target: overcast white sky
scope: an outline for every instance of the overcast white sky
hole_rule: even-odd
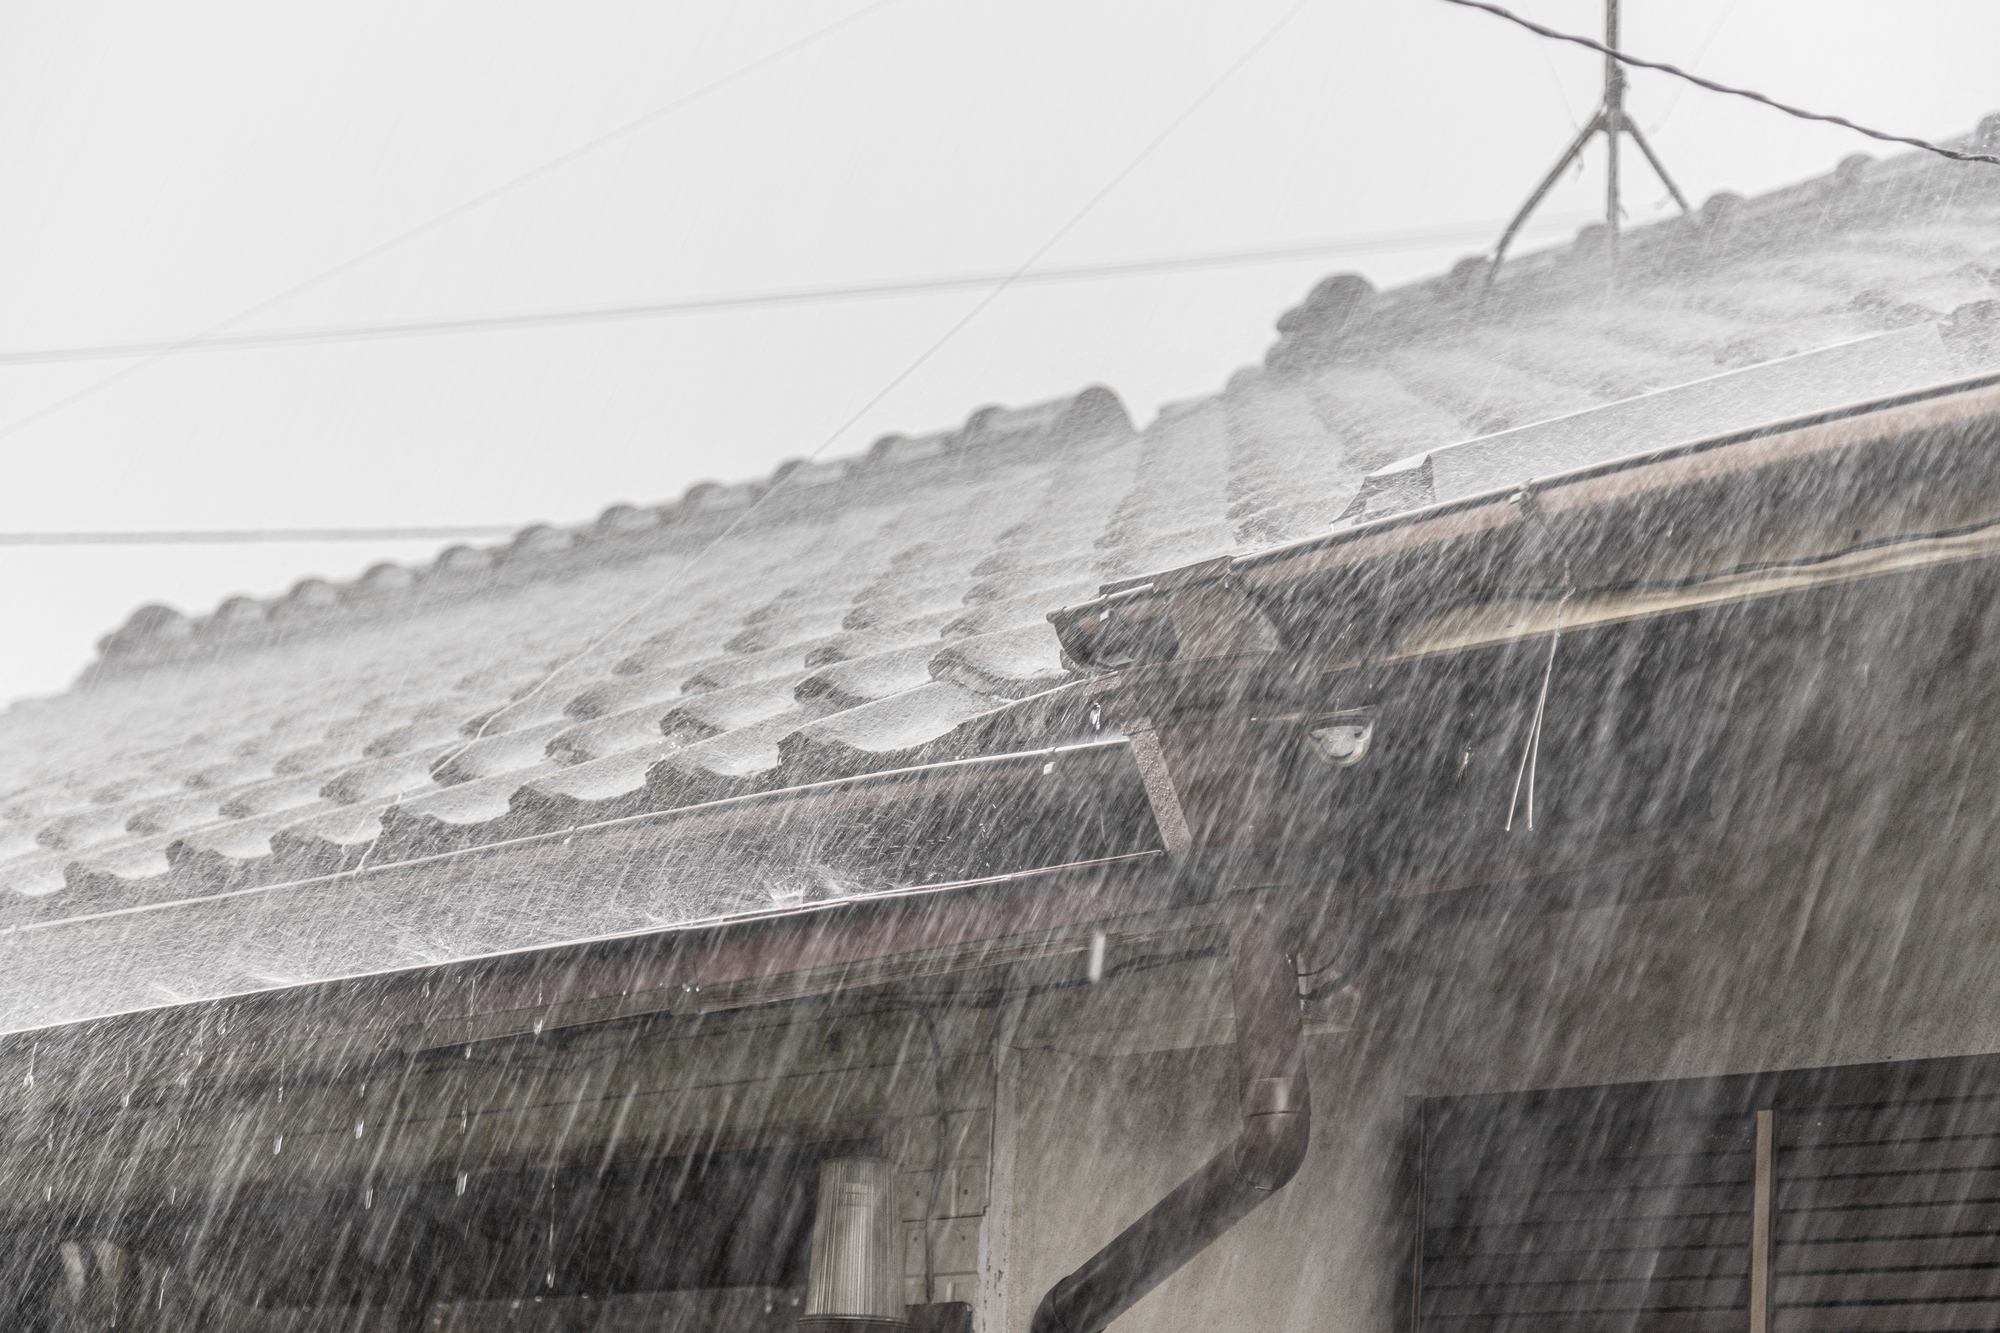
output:
[[[203,328],[849,12],[867,0],[777,0],[729,5],[600,0],[193,0],[85,5],[30,2],[0,14],[0,350],[183,335]],[[1013,266],[1035,250],[1295,0],[899,0],[839,34],[258,319],[260,327],[571,306]],[[704,478],[747,478],[809,451],[980,299],[963,293],[551,330],[176,356],[1,439],[0,531],[464,524],[584,520],[613,501],[659,501]],[[1595,102],[1599,61],[1441,0],[1311,0],[1297,20],[1049,254],[1047,264],[1089,263],[1500,218],[1510,213]],[[1019,402],[1109,383],[1143,422],[1161,402],[1210,392],[1269,343],[1273,318],[1323,272],[1355,268],[1383,286],[1437,270],[1479,245],[1010,290],[830,449],[852,453],[883,432],[948,426],[985,402]],[[1626,0],[1626,47],[1902,133],[1950,137],[1999,105],[2000,6],[1988,0]],[[147,600],[200,612],[232,592],[275,593],[306,573],[346,576],[381,558],[425,559],[436,543],[0,549],[0,699],[61,689],[101,634]],[[1690,196],[1765,190],[1882,145],[1638,73],[1630,102]],[[121,368],[120,362],[0,368],[0,428]],[[1520,11],[1562,28],[1595,31],[1600,0],[1516,0]],[[1545,206],[1573,217],[1599,204],[1603,163],[1598,153]],[[1666,201],[1641,173],[1630,203],[1643,216]]]

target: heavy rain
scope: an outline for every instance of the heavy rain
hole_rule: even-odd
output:
[[[2000,762],[2000,112],[1937,140],[1895,134],[1798,183],[1689,201],[1626,98],[1640,71],[1742,101],[1741,90],[1633,56],[1633,0],[1592,0],[1588,26],[1493,5],[1423,0],[1457,28],[1589,47],[1597,108],[1480,254],[1393,281],[1314,270],[1255,364],[1147,416],[1107,383],[963,413],[957,424],[836,446],[933,348],[808,455],[575,524],[535,524],[191,613],[148,603],[103,638],[79,680],[0,713],[0,1324],[29,1333],[778,1333],[1033,1333],[1260,1328],[1436,1333],[1909,1333],[2000,1328]],[[1297,5],[1242,31],[1156,144],[1284,39]],[[229,333],[204,350],[464,334],[393,322]],[[1589,162],[1603,218],[1554,246],[1536,228]],[[945,341],[1054,249],[1096,198],[976,301]],[[544,322],[679,316],[665,308],[552,311]],[[80,359],[170,356],[171,343],[71,349]],[[1671,203],[1634,219],[1635,175]]]

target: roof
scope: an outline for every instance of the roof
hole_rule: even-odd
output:
[[[582,529],[530,528],[499,547],[455,547],[426,568],[379,566],[348,585],[306,581],[270,601],[237,598],[198,619],[147,607],[110,636],[76,688],[0,715],[0,928],[182,900],[912,764],[1099,739],[1046,614],[1160,570],[1262,549],[1440,498],[1460,462],[1516,469],[1539,448],[1573,464],[1671,442],[1692,420],[1771,410],[1772,397],[1704,389],[1613,411],[1619,430],[1535,426],[1746,367],[1890,333],[1812,363],[1835,373],[1766,376],[1788,411],[1944,379],[1990,361],[2000,257],[2000,172],[1913,154],[1879,163],[1854,157],[1832,175],[1752,200],[1721,194],[1689,217],[1628,232],[1613,259],[1600,227],[1562,248],[1509,263],[1490,288],[1477,260],[1433,280],[1377,294],[1352,274],[1327,279],[1280,319],[1277,345],[1215,396],[1166,407],[1142,432],[1103,388],[1022,409],[983,408],[955,430],[881,440],[863,456],[794,464],[752,484],[698,486],[668,505],[612,508]],[[498,887],[485,921],[357,896],[352,916],[395,918],[340,959],[271,931],[196,977],[166,956],[160,913],[132,917],[98,971],[0,997],[6,1026],[512,947],[657,925],[886,884],[853,862],[755,866],[623,896],[598,884],[560,913],[524,909]]]
[[[1519,480],[1241,556],[1225,556],[1156,575],[1051,614],[1068,658],[1104,673],[1093,694],[1115,719],[1136,696],[1150,729],[1183,710],[1291,707],[1344,688],[1371,694],[1384,669],[1491,649],[1515,649],[1543,639],[1861,584],[1901,583],[1897,598],[1915,596],[1915,576],[2000,556],[2000,486],[1991,463],[2000,434],[2000,371],[1989,372]],[[1212,682],[1230,676],[1237,682],[1218,693]]]

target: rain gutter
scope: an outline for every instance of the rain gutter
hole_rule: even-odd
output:
[[[26,1076],[37,1045],[76,1039],[95,1050],[130,1049],[146,1060],[204,1064],[224,1055],[241,1072],[288,1057],[296,1065],[309,1047],[337,1048],[343,1059],[360,1059],[653,1013],[698,1013],[1090,948],[1095,923],[1157,914],[1174,919],[1201,904],[1168,870],[1162,852],[1148,851],[986,877],[879,891],[767,911],[705,918],[673,925],[139,1009],[0,1034],[0,1082]],[[43,1068],[34,1087],[55,1096],[62,1076]]]
[[[1880,466],[1883,445],[1904,445],[1919,436],[2000,418],[2000,374],[1987,374],[1611,460],[1423,507],[1268,549],[1104,586],[1099,598],[1049,614],[1070,659],[1104,669],[1175,658],[1167,602],[1194,584],[1224,583],[1253,598],[1277,598],[1306,581],[1338,583],[1340,604],[1352,613],[1405,614],[1415,602],[1446,603],[1460,585],[1477,583],[1505,564],[1547,563],[1555,550],[1574,550],[1585,556],[1660,563],[1659,547],[1627,535],[1619,523],[1644,504],[1697,497],[1702,488],[1742,483],[1762,474],[1796,477],[1798,468],[1813,464],[1835,468],[1850,486],[1860,465]],[[1098,646],[1108,632],[1145,646],[1136,659],[1108,660]],[[1821,517],[1825,506],[1803,489],[1783,498],[1800,517]],[[1684,560],[1700,549],[1693,535],[1673,533],[1667,555]],[[1609,531],[1587,533],[1577,525],[1610,521]]]
[[[860,809],[913,799],[909,787],[918,784],[937,794],[958,786],[977,787],[1002,777],[1039,772],[1045,776],[1074,761],[1115,760],[1127,747],[1123,738],[939,762],[927,765],[886,770],[670,808],[400,860],[203,895],[0,927],[0,937],[34,934],[108,920],[151,915],[217,903],[476,862],[533,849],[569,846],[574,840],[604,838],[692,822],[703,832],[718,832],[768,822],[773,818],[787,819]]]
[[[1490,522],[1480,511],[1500,510],[1518,518],[1520,493],[1529,489],[1545,512],[1559,492],[1566,492],[1564,508],[1587,508],[1615,500],[1672,491],[1700,481],[1720,479],[1914,431],[1932,429],[2000,411],[2000,373],[1989,373],[1902,393],[1838,406],[1753,427],[1611,459],[1391,515],[1332,534],[1308,538],[1246,555],[1235,560],[1239,569],[1277,572],[1302,562],[1315,569],[1324,567],[1322,558],[1351,544],[1369,548],[1375,541],[1406,528],[1422,528],[1426,538],[1483,532]],[[1446,529],[1436,526],[1443,519],[1458,520]]]
[[[865,984],[861,971],[936,973],[951,959],[973,959],[1100,919],[1159,911],[1187,896],[1160,867],[1158,852],[1140,851],[989,875],[912,885],[397,967],[96,1014],[0,1033],[0,1069],[53,1036],[163,1050],[191,1042],[211,1050],[290,1042],[350,1042],[355,1051],[500,1035],[567,1008],[581,1021],[658,1011],[687,1012],[756,1001],[775,985],[797,994]],[[84,949],[107,933],[111,949],[135,919],[157,914],[183,931],[227,930],[238,899],[292,893],[408,892],[482,881],[509,865],[556,877],[612,858],[657,858],[681,837],[842,815],[859,818],[893,803],[1042,790],[1049,782],[1086,790],[1133,780],[1128,744],[1115,739],[878,772],[618,819],[583,827],[239,891],[17,926],[6,932],[17,949],[55,932]]]

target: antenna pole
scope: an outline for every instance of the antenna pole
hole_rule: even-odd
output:
[[[1626,75],[1620,62],[1607,55],[1604,62],[1604,86],[1602,100],[1594,114],[1509,223],[1496,246],[1486,279],[1489,286],[1495,279],[1512,241],[1565,171],[1578,158],[1594,136],[1604,134],[1607,147],[1607,178],[1605,223],[1615,249],[1622,228],[1621,175],[1620,149],[1622,136],[1629,135],[1682,212],[1691,212],[1688,202],[1641,131],[1625,112]],[[1605,46],[1619,50],[1621,0],[1605,0]]]
[[[1602,118],[1607,142],[1607,176],[1606,223],[1615,246],[1620,229],[1621,218],[1619,154],[1620,136],[1625,129],[1623,68],[1615,59],[1606,56],[1605,64]],[[1619,49],[1619,0],[1605,0],[1605,45],[1614,50]]]

